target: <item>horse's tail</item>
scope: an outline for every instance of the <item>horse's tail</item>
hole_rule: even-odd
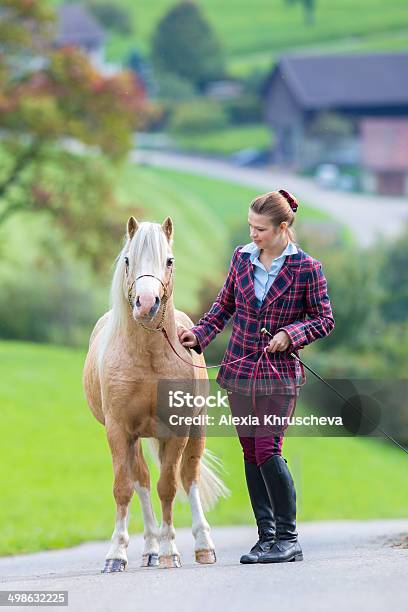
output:
[[[204,510],[209,510],[215,506],[219,498],[230,496],[230,491],[221,478],[220,473],[223,468],[221,460],[213,453],[209,449],[205,449],[200,461],[200,470],[199,489],[200,497]]]
[[[217,502],[219,498],[230,496],[230,491],[223,481],[220,475],[222,468],[222,462],[211,451],[205,449],[200,461],[200,477],[198,485],[201,502],[205,511],[212,509]],[[153,438],[148,439],[150,451],[155,462],[158,466],[160,465],[159,452],[159,441]],[[177,477],[177,495],[181,501],[187,501],[187,497],[181,483],[180,472]]]

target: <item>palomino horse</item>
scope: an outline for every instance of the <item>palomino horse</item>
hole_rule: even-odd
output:
[[[144,551],[141,566],[179,567],[181,563],[175,540],[173,521],[173,503],[180,480],[189,500],[192,513],[192,530],[195,540],[195,558],[200,563],[214,563],[216,559],[209,525],[204,515],[203,506],[211,507],[227,490],[222,482],[205,458],[205,437],[169,434],[162,437],[156,436],[161,467],[157,487],[162,509],[162,522],[159,530],[151,503],[149,471],[142,451],[141,438],[154,436],[158,385],[160,380],[185,379],[208,379],[206,369],[195,368],[191,364],[206,366],[203,356],[186,350],[178,341],[177,324],[190,328],[193,324],[186,314],[173,308],[173,224],[169,217],[161,224],[145,222],[139,224],[132,216],[127,223],[127,241],[117,260],[111,290],[111,310],[99,319],[92,333],[84,370],[84,388],[89,405],[96,419],[105,426],[113,462],[114,480],[113,492],[117,506],[116,521],[103,572],[123,571],[127,566],[128,527],[129,507],[134,489],[139,496],[144,523]],[[187,364],[173,352],[161,329],[166,331],[169,339],[179,355],[184,355]]]

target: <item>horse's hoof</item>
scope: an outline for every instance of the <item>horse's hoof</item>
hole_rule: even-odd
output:
[[[157,567],[159,564],[159,558],[157,553],[150,553],[148,554],[144,554],[142,557],[142,562],[141,567]]]
[[[127,563],[125,560],[121,559],[106,559],[104,569],[100,572],[103,573],[112,573],[121,572],[125,571]]]
[[[195,556],[196,562],[200,563],[201,564],[214,564],[216,561],[216,557],[215,550],[213,549],[202,549],[204,550],[199,550],[195,551]]]
[[[177,568],[181,567],[181,562],[180,555],[178,554],[174,554],[170,555],[163,555],[159,556],[159,567],[162,568]]]

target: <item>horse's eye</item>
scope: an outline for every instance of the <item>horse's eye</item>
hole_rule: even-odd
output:
[[[168,258],[167,261],[167,267],[171,267],[173,265],[174,259],[175,258]]]
[[[129,265],[129,261],[128,257],[123,258],[125,259],[125,264],[127,268]]]

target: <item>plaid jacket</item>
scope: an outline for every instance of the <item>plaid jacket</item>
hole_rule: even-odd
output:
[[[304,384],[306,378],[303,366],[290,355],[319,338],[327,336],[334,328],[334,320],[321,263],[299,248],[298,253],[287,256],[282,267],[260,306],[255,295],[253,277],[253,266],[250,260],[250,253],[240,253],[241,246],[234,251],[226,281],[211,308],[191,330],[196,335],[199,345],[193,349],[201,353],[233,316],[232,334],[217,377],[218,384],[223,388],[248,395],[251,393],[256,364],[270,338],[259,332],[264,326],[274,335],[280,330],[286,330],[292,342],[286,351],[270,353],[262,357],[257,374],[255,391],[258,396],[274,393],[299,394],[299,386]],[[256,350],[255,354],[234,364],[226,365],[230,362]],[[283,381],[279,382],[271,364],[276,368]]]

